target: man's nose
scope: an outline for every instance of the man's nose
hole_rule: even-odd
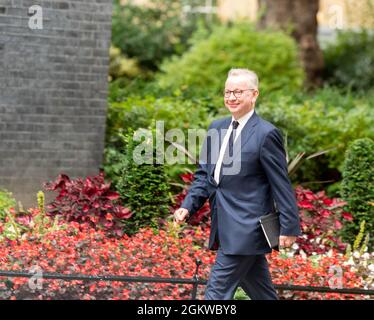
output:
[[[236,100],[237,99],[235,95],[234,96],[234,92],[230,92],[230,95],[228,99],[231,100]]]

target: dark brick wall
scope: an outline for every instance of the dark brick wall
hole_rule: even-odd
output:
[[[59,173],[63,172],[73,177],[97,173],[102,160],[105,128],[107,89],[107,77],[111,31],[112,0],[40,0],[0,0],[0,188],[5,188],[12,192],[25,206],[36,205],[36,193],[41,187],[42,182],[56,177]],[[28,8],[33,5],[40,5],[43,10],[43,29],[30,29]]]

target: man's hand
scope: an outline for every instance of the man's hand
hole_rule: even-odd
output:
[[[279,247],[282,248],[291,247],[294,242],[296,241],[297,237],[295,236],[282,236],[282,234],[279,238]]]
[[[186,218],[189,215],[189,211],[187,209],[183,208],[178,208],[174,213],[174,221],[177,223],[182,223]]]

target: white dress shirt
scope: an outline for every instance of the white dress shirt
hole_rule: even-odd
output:
[[[228,142],[230,136],[232,131],[232,122],[235,120],[232,116],[232,120],[224,138],[221,146],[219,155],[216,166],[214,172],[214,178],[218,185],[219,181],[219,177],[223,159],[224,155]],[[250,118],[253,114],[254,113],[254,109],[252,109],[252,110],[240,118],[235,121],[239,121],[239,125],[236,130],[235,139],[234,143],[240,134],[245,125]]]

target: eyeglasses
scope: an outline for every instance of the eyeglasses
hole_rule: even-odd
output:
[[[236,98],[240,98],[242,95],[244,91],[253,90],[257,90],[253,88],[251,88],[249,89],[241,90],[237,89],[232,91],[230,90],[224,90],[224,96],[225,98],[229,98],[231,96],[231,92],[233,93]]]

